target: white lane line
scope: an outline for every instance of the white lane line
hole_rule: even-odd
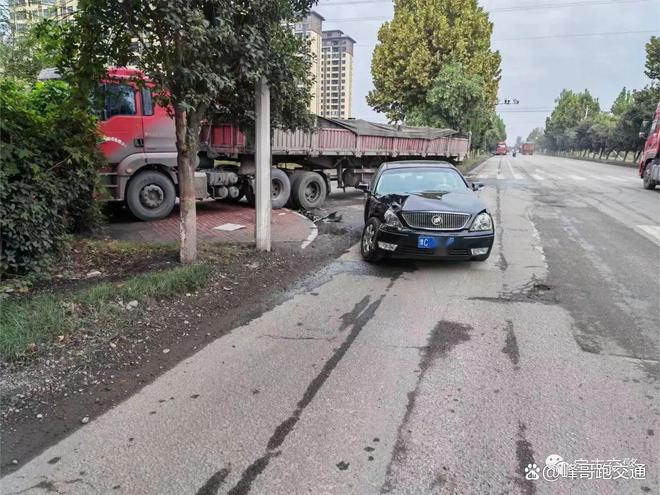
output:
[[[480,179],[488,179],[489,177],[489,175],[487,174],[481,174],[477,175],[477,178]]]
[[[307,247],[315,240],[318,235],[318,230],[315,224],[307,217],[297,212],[292,210],[287,210],[308,222],[311,223],[309,235],[307,237],[300,245],[301,249],[305,249]]]
[[[496,178],[498,180],[505,180],[505,176],[502,174],[498,174]]]
[[[622,177],[610,175],[607,175],[606,177],[611,180],[626,182],[629,182],[630,177]]]
[[[570,174],[569,173],[569,177],[573,179],[573,180],[580,181],[585,181],[588,180],[584,177],[576,175]]]
[[[516,180],[521,180],[523,177],[515,172],[512,166],[510,161],[506,160],[508,161],[506,163],[515,181]]]
[[[660,226],[652,225],[637,225],[637,228],[643,232],[654,238],[655,241],[660,244]]]
[[[538,174],[533,174],[535,173],[531,174],[534,179],[540,181],[545,180],[545,177],[542,176]]]

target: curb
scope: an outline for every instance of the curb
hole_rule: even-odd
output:
[[[304,249],[310,245],[314,241],[318,235],[318,229],[314,223],[308,218],[304,215],[301,214],[296,211],[291,210],[286,208],[282,208],[289,212],[294,214],[308,222],[311,223],[310,232],[306,239],[301,243],[300,248]]]

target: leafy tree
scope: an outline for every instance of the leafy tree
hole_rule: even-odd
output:
[[[628,90],[624,87],[615,100],[611,108],[611,113],[614,115],[619,116],[624,113],[627,108],[632,104],[633,100],[633,95],[632,91]]]
[[[485,90],[484,79],[480,76],[467,76],[461,64],[452,63],[442,67],[439,73],[421,104],[411,110],[406,118],[406,122],[412,125],[429,126],[442,128],[446,127],[465,131],[484,124],[488,119],[488,97]]]
[[[532,130],[528,136],[526,140],[526,142],[536,143],[540,143],[538,142],[543,139],[544,133],[543,128],[537,127]]]
[[[660,38],[653,36],[645,46],[647,55],[645,66],[645,73],[656,85],[660,80]]]
[[[308,103],[310,96],[308,45],[305,40],[295,35],[291,25],[306,14],[315,0],[150,0],[79,0],[77,12],[68,25],[59,61],[62,74],[76,83],[82,98],[103,74],[106,66],[131,64],[142,70],[153,83],[162,103],[170,105],[176,127],[181,225],[181,262],[192,262],[196,257],[196,216],[193,178],[202,119],[218,115],[224,120],[246,126],[253,120],[255,89],[260,77],[265,77],[272,89],[273,123],[288,128],[309,125]]]
[[[410,112],[417,113],[427,100],[427,96],[445,65],[453,63],[460,63],[467,78],[482,77],[488,102],[494,107],[500,78],[500,66],[501,58],[499,52],[491,50],[491,37],[493,26],[487,14],[478,4],[477,0],[395,0],[393,21],[384,23],[378,34],[379,42],[374,51],[372,62],[372,71],[374,88],[367,97],[368,103],[379,112],[384,112],[391,121],[404,121]]]
[[[484,132],[478,147],[487,150],[494,150],[498,142],[505,141],[507,136],[506,133],[506,127],[502,118],[493,111],[490,115],[490,121],[488,127]]]
[[[561,93],[559,97],[556,101],[556,106],[551,115],[546,120],[546,127],[545,132],[546,140],[546,144],[552,151],[566,151],[574,148],[577,143],[577,127],[582,120],[594,116],[600,112],[600,107],[597,100],[586,89],[580,93],[576,93],[570,90],[565,89]]]
[[[56,63],[56,56],[58,44],[61,39],[60,25],[53,23],[42,23],[36,25],[21,36],[15,36],[13,32],[7,32],[4,38],[0,40],[0,76],[4,77],[11,76],[22,80],[34,82],[42,69],[53,67]]]

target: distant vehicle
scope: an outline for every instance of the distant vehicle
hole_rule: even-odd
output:
[[[469,183],[454,166],[446,162],[422,161],[387,162],[379,168],[369,189],[363,188],[368,194],[364,212],[365,224],[361,240],[361,253],[364,259],[370,262],[376,262],[386,258],[404,258],[484,261],[489,257],[494,240],[494,222],[485,204],[473,193],[484,186],[480,183]]]
[[[512,156],[515,157],[516,157],[517,151],[517,150],[515,147],[512,151]]]
[[[497,145],[495,152],[496,155],[506,155],[508,151],[508,150],[507,146],[505,142],[498,142]]]
[[[526,143],[522,143],[521,154],[524,155],[532,155],[534,154],[535,144],[530,142]]]
[[[639,160],[639,174],[643,181],[643,187],[649,190],[653,190],[656,186],[660,184],[660,102],[657,107],[655,115],[647,136],[644,132],[640,132],[640,138],[646,139],[643,151]]]
[[[272,206],[277,209],[289,203],[296,208],[309,209],[322,206],[330,189],[331,170],[340,187],[352,187],[369,182],[380,163],[394,157],[447,159],[461,162],[469,149],[469,139],[450,129],[421,128],[375,124],[357,119],[340,120],[317,117],[314,130],[290,132],[274,129],[272,136]],[[170,214],[178,196],[177,157],[174,120],[170,116],[166,107],[160,105],[150,90],[150,83],[139,71],[129,68],[111,68],[100,86],[104,105],[100,112],[99,130],[103,138],[100,148],[109,163],[101,172],[102,182],[109,190],[111,201],[124,203],[134,216],[143,221],[162,219]],[[239,201],[245,196],[251,203],[254,199],[254,147],[251,136],[247,136],[237,127],[229,123],[214,122],[203,125],[200,135],[199,165],[194,178],[197,199]],[[215,168],[215,160],[235,162]],[[142,79],[144,84],[136,85],[135,79]]]

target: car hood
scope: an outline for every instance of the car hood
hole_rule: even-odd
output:
[[[428,192],[407,194],[391,194],[380,197],[380,200],[399,211],[434,211],[463,212],[473,214],[477,214],[486,209],[486,205],[469,189],[464,192]]]

